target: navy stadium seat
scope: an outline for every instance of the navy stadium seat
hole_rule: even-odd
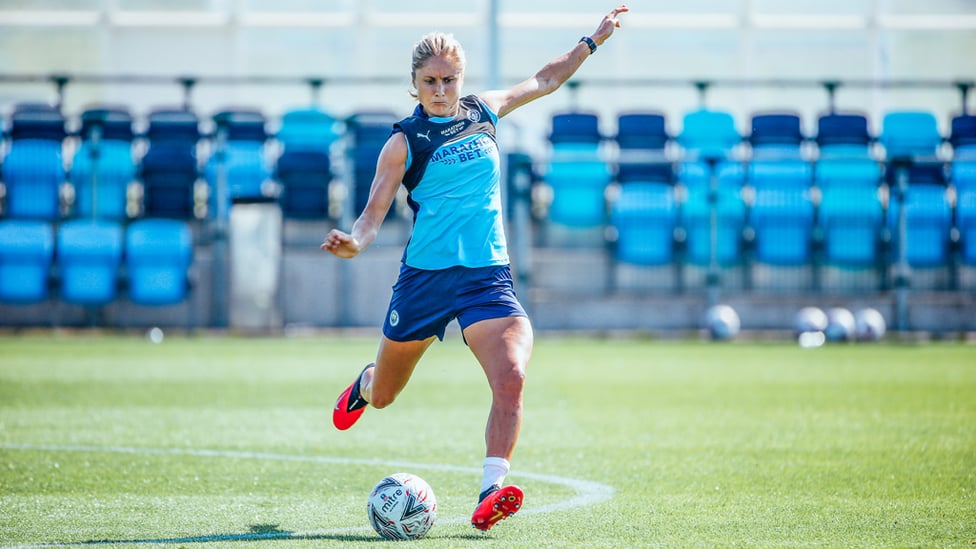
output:
[[[132,222],[127,228],[125,234],[125,260],[130,300],[137,304],[150,306],[176,304],[184,300],[189,292],[188,270],[192,262],[193,250],[192,235],[188,225],[184,221],[169,219],[143,219]]]
[[[942,141],[935,116],[931,113],[926,111],[895,111],[884,114],[882,131],[880,140],[885,149],[887,158],[890,161],[898,158],[927,157],[935,156]]]
[[[223,193],[224,207],[229,209],[231,202],[269,201],[272,197],[267,184],[271,179],[271,173],[266,156],[266,144],[269,136],[266,130],[266,119],[262,113],[253,109],[228,109],[216,113],[213,117],[216,127],[216,144],[205,168],[205,176],[211,192],[209,203],[213,216],[220,215],[221,208],[217,206]],[[226,189],[222,189],[222,184],[226,184]]]
[[[584,112],[569,112],[553,114],[551,122],[551,132],[548,140],[554,145],[566,143],[589,143],[594,145],[599,144],[602,139],[602,135],[599,128],[599,119],[596,114]]]
[[[869,132],[867,117],[861,114],[849,113],[831,113],[823,115],[818,118],[818,131],[816,139],[817,145],[822,149],[826,147],[854,145],[859,146],[868,146],[873,139]]]
[[[346,122],[351,139],[349,151],[351,158],[354,185],[353,196],[354,216],[362,212],[366,205],[373,179],[375,175],[376,165],[380,152],[392,133],[393,124],[400,120],[394,113],[387,111],[360,111],[349,117]],[[388,213],[388,218],[393,216],[394,212],[392,208]]]
[[[666,155],[666,147],[670,139],[667,129],[664,115],[660,113],[633,112],[618,115],[618,130],[615,139],[618,149],[616,180],[622,184],[630,182],[672,182],[674,177],[672,166]]]
[[[74,216],[79,217],[94,217],[112,219],[125,219],[128,215],[127,208],[128,188],[135,178],[136,164],[133,158],[132,144],[133,138],[132,118],[127,109],[119,107],[90,108],[82,113],[80,134],[82,141],[74,157],[70,173],[70,179],[75,191],[75,205]]]
[[[121,264],[123,251],[123,228],[121,224],[109,221],[71,220],[60,225],[57,234],[56,256],[59,267],[61,295],[62,300],[69,303],[88,306],[98,306],[107,304],[117,298],[119,268]]]
[[[961,153],[966,156],[972,158],[976,158],[976,115],[965,114],[954,117],[951,122],[951,130],[949,141],[953,148],[954,157],[958,157]]]
[[[905,257],[911,267],[937,267],[946,265],[949,259],[950,230],[952,223],[952,211],[946,191],[944,166],[940,163],[918,163],[908,167],[908,181],[903,204],[896,198],[890,201],[888,210],[887,224],[892,236],[892,261],[896,260],[899,247],[898,234],[898,221],[901,207],[905,208],[906,226]],[[897,177],[893,173],[890,178]]]
[[[48,296],[50,268],[54,253],[54,232],[50,224],[42,221],[28,220],[0,220],[0,301],[11,303],[33,303],[45,300]]]
[[[687,194],[684,203],[680,205],[679,220],[686,234],[685,261],[698,266],[708,265],[712,257],[710,225],[711,207],[709,201],[710,175],[708,165],[704,162],[685,162],[679,165],[677,180],[685,187]],[[716,211],[718,224],[716,257],[719,265],[728,266],[740,263],[743,258],[743,234],[746,218],[746,206],[741,194],[744,181],[744,172],[739,162],[724,162],[716,165],[717,189]]]
[[[194,186],[199,177],[197,149],[200,138],[199,119],[190,111],[175,109],[156,109],[149,114],[147,133],[148,148],[139,165],[139,175],[144,187],[143,210],[147,217],[166,217],[180,219],[190,219],[195,217]]]
[[[660,265],[669,263],[673,260],[674,240],[674,232],[677,221],[677,211],[674,194],[674,188],[670,184],[649,182],[635,182],[623,186],[611,210],[611,222],[617,230],[616,259],[622,262],[637,265]]]
[[[284,217],[307,219],[321,219],[329,216],[329,186],[332,179],[330,157],[327,152],[311,150],[286,150],[278,158],[276,166],[276,178],[282,186],[282,193],[279,201]]]
[[[735,127],[734,117],[729,113],[721,111],[705,110],[698,110],[686,114],[683,118],[683,126],[677,140],[683,149],[688,160],[711,157],[724,159],[730,157],[735,147],[741,143],[742,139]]]
[[[45,220],[57,219],[61,214],[60,188],[66,177],[62,153],[63,142],[66,136],[65,119],[57,109],[45,106],[31,104],[16,106],[10,118],[10,143],[0,174],[6,191],[5,216],[13,218],[29,218]]]
[[[749,137],[749,142],[754,148],[770,145],[786,145],[799,147],[804,138],[801,129],[801,120],[799,115],[794,113],[764,113],[753,115],[751,133]]]

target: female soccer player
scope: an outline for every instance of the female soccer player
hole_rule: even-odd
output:
[[[517,108],[558,89],[620,26],[618,16],[629,9],[623,4],[604,17],[593,34],[582,37],[572,49],[545,65],[532,77],[507,89],[462,96],[466,60],[461,46],[450,34],[430,33],[412,49],[412,80],[418,105],[412,115],[396,123],[379,156],[368,202],[349,233],[334,228],[327,234],[320,248],[342,258],[354,258],[373,242],[401,184],[406,188],[415,220],[384,323],[377,356],[340,395],[333,410],[333,422],[340,431],[350,428],[369,406],[379,409],[389,406],[404,387],[424,352],[436,338],[443,339],[447,323],[457,318],[466,342],[485,372],[493,396],[485,434],[487,448],[479,502],[472,517],[472,526],[484,531],[520,509],[524,493],[516,486],[503,486],[521,427],[524,374],[533,346],[532,327],[514,292],[504,234],[500,193],[500,158],[495,139],[495,123]]]

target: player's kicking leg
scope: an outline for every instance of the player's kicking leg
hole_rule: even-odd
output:
[[[374,364],[371,363],[365,367],[353,383],[344,390],[339,396],[336,402],[333,412],[333,422],[336,428],[340,430],[346,430],[356,423],[365,411],[368,402],[363,396],[363,379],[367,372]]]

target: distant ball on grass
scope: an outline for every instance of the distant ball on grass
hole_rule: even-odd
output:
[[[147,340],[154,344],[159,344],[163,342],[164,338],[164,333],[162,329],[158,327],[153,327],[147,331],[146,336]]]
[[[829,308],[826,314],[828,319],[827,325],[824,331],[827,341],[832,342],[840,342],[853,341],[856,337],[856,320],[854,314],[848,309],[841,307]]]
[[[869,307],[858,310],[855,314],[856,332],[858,341],[873,342],[881,340],[885,336],[886,330],[886,322],[883,315],[875,309]]]
[[[794,325],[795,331],[798,335],[809,332],[824,332],[828,324],[828,318],[826,313],[821,309],[817,307],[804,307],[796,314]]]
[[[738,334],[740,330],[740,319],[736,311],[729,305],[720,304],[712,306],[706,311],[705,320],[705,326],[712,340],[721,341],[727,341],[735,338]]]

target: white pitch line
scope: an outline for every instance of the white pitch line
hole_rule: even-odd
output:
[[[294,455],[226,450],[165,448],[109,447],[77,445],[33,445],[1,444],[0,449],[12,450],[108,453],[142,455],[173,455],[298,462],[326,464],[384,466],[413,470],[432,470],[436,471],[479,474],[480,468],[371,459]],[[299,539],[318,536],[347,534],[372,531],[368,526],[358,527],[343,527],[303,532],[272,532],[264,534],[234,534],[211,536],[134,540],[116,540],[60,543],[54,542],[3,546],[7,549],[39,549],[53,547],[82,546],[113,544],[139,544],[202,543],[220,541],[246,541],[268,539]],[[537,507],[530,507],[521,511],[521,515],[548,513],[596,504],[611,499],[615,492],[614,488],[602,483],[553,475],[528,472],[516,472],[515,476],[567,487],[575,491],[576,495],[568,499]],[[450,525],[468,522],[467,518],[438,519],[438,524]]]

